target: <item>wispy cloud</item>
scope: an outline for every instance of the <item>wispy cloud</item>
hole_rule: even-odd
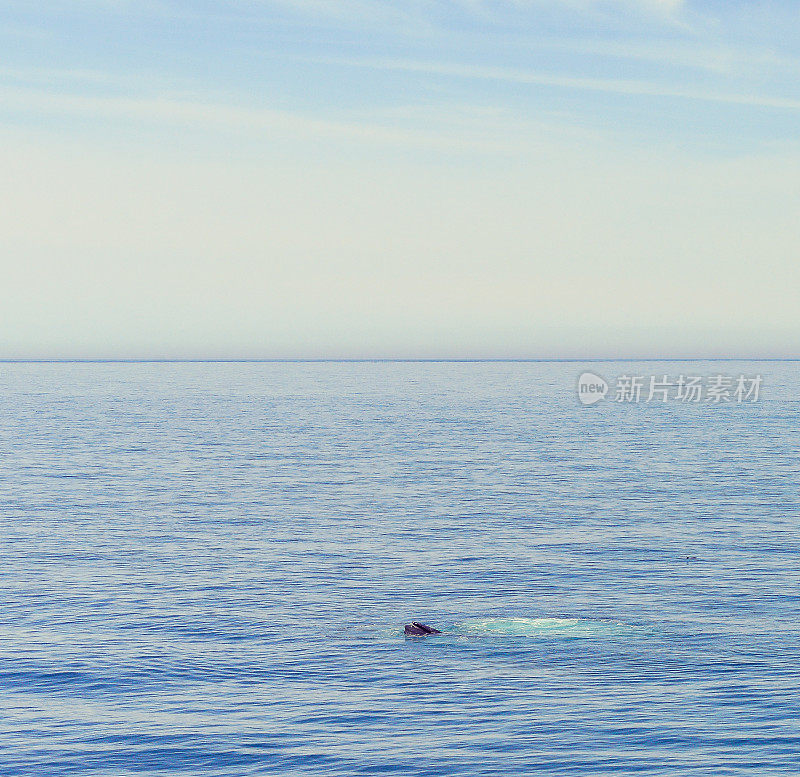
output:
[[[588,8],[602,6],[624,5],[642,8],[646,10],[662,12],[673,12],[685,6],[687,0],[505,0],[502,4],[521,8],[539,6],[568,6],[574,8]],[[490,4],[483,0],[462,0],[462,4],[473,7],[484,7]]]
[[[393,70],[457,78],[496,81],[567,89],[610,93],[622,95],[658,97],[756,107],[800,110],[800,99],[758,94],[718,92],[665,85],[643,80],[594,78],[567,76],[542,72],[508,68],[403,60],[341,60],[339,64],[347,64],[359,67]]]
[[[140,123],[165,126],[178,126],[201,133],[233,133],[266,143],[275,138],[306,143],[312,140],[351,141],[395,148],[507,155],[512,152],[508,145],[509,139],[517,139],[513,154],[537,150],[564,137],[564,129],[541,122],[529,121],[511,121],[505,114],[462,106],[433,112],[411,106],[335,119],[257,106],[217,102],[191,95],[136,96],[94,95],[27,86],[0,88],[0,110],[23,119],[38,121],[41,117],[81,116],[101,121],[119,121],[127,125]],[[64,79],[77,77],[75,73],[69,73]],[[55,84],[59,77],[52,75]],[[497,136],[501,128],[504,136]]]
[[[320,22],[340,21],[355,22],[361,26],[398,23],[433,28],[437,23],[452,17],[453,13],[472,14],[483,19],[515,13],[531,13],[552,8],[578,14],[619,13],[619,8],[663,18],[674,16],[685,7],[685,0],[451,0],[447,3],[436,0],[230,0],[206,4],[201,9],[175,0],[49,0],[38,5],[38,15],[45,19],[51,13],[72,16],[102,13],[191,19],[212,19],[225,17],[262,19],[271,12],[284,12]],[[24,6],[13,0],[0,0],[0,8],[9,7],[14,10]]]

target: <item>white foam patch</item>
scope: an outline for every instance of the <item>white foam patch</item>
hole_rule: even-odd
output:
[[[494,618],[469,620],[456,624],[456,631],[464,635],[527,636],[534,637],[578,637],[607,636],[631,628],[619,622],[589,619],[560,617],[543,617],[539,618]]]

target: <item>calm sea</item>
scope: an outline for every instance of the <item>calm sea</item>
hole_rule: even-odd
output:
[[[645,363],[454,363],[0,364],[0,774],[9,776],[424,775],[800,775],[800,363]],[[583,408],[576,399],[575,382],[585,367],[602,375],[763,374],[763,386],[757,403],[602,402]],[[439,627],[442,636],[406,639],[401,627],[413,618]]]

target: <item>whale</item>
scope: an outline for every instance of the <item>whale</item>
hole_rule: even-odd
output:
[[[420,622],[412,621],[411,623],[404,626],[404,631],[405,635],[416,636],[423,636],[433,634],[441,634],[442,632],[434,628]]]

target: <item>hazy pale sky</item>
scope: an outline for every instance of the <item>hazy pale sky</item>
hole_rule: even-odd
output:
[[[800,322],[800,3],[746,0],[103,0],[0,1],[0,357],[399,357],[798,356]]]

